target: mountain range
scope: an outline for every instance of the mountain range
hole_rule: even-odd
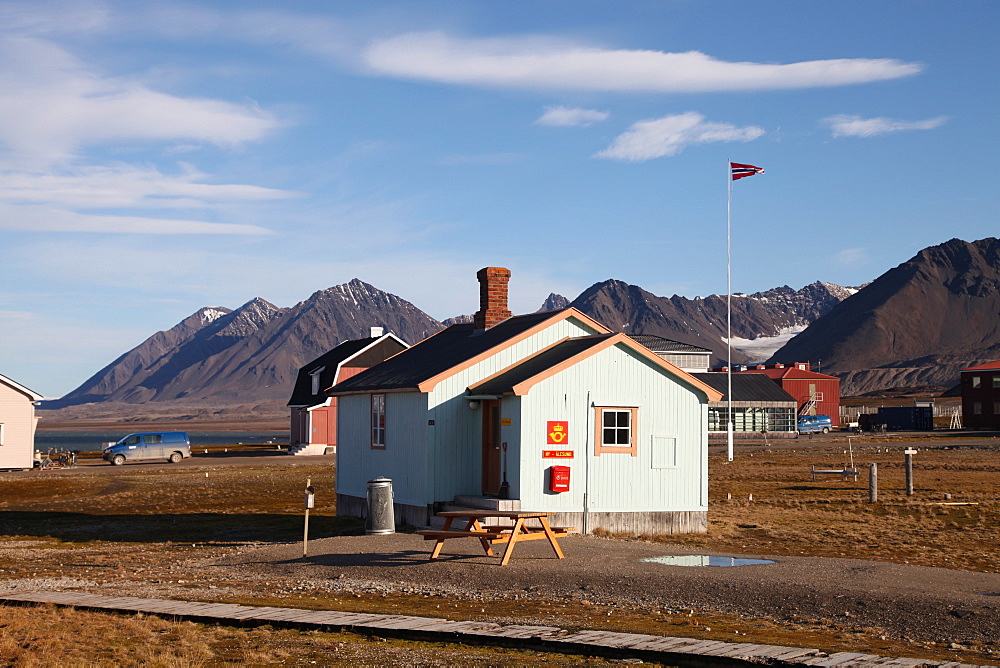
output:
[[[959,368],[1000,357],[1000,242],[993,238],[970,243],[955,239],[928,249],[859,289],[817,282],[796,290],[786,286],[752,294],[732,295],[733,363],[780,361],[822,361],[822,370],[843,378],[842,394],[850,394],[903,385],[955,385]],[[368,336],[370,326],[381,326],[413,344],[453,322],[466,322],[471,316],[461,315],[440,323],[407,301],[357,279],[317,292],[293,307],[280,308],[259,297],[236,309],[204,307],[166,331],[158,332],[108,365],[63,398],[43,404],[44,409],[90,404],[224,406],[266,404],[277,410],[287,399],[299,368],[345,340]],[[611,279],[593,285],[573,300],[551,293],[539,310],[551,310],[571,305],[617,331],[633,334],[653,334],[710,349],[717,363],[726,360],[726,297],[714,295],[705,298],[659,297],[635,285]],[[478,285],[470,279],[470,302],[476,299]]]
[[[973,242],[956,239],[920,251],[913,258],[888,271],[811,324],[774,354],[772,360],[823,360],[823,371],[840,377],[847,393],[858,394],[892,387],[929,385],[950,388],[958,383],[959,369],[1000,358],[1000,239],[988,238]]]

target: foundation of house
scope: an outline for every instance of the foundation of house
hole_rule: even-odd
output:
[[[549,519],[550,525],[574,527],[577,532],[582,533],[586,530],[589,534],[598,528],[612,533],[655,534],[707,533],[707,511],[648,511],[644,512],[591,512],[584,518],[584,512],[555,512]],[[418,506],[394,503],[394,513],[396,525],[407,525],[415,527],[427,527],[432,525],[434,514],[434,506]],[[341,494],[337,494],[337,516],[365,518],[367,514],[367,499]]]

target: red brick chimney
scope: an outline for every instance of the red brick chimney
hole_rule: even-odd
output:
[[[480,283],[480,310],[474,314],[474,328],[478,330],[490,328],[512,316],[507,306],[508,292],[508,283],[511,273],[508,269],[499,267],[486,267],[477,272],[477,277]]]

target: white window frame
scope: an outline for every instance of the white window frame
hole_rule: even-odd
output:
[[[385,449],[385,441],[386,395],[383,393],[375,393],[371,395],[370,406],[370,430],[371,448],[376,449]]]
[[[325,366],[309,372],[311,377],[311,394],[314,396],[319,394],[321,390],[320,383],[321,379],[320,374],[325,370]]]
[[[0,423],[0,446],[6,445],[5,444],[5,425],[4,423]]]

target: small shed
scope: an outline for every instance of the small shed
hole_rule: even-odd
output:
[[[35,414],[35,405],[45,397],[0,374],[0,469],[32,469],[34,460],[34,441],[38,418]]]
[[[327,395],[325,391],[335,384],[385,360],[408,347],[406,343],[390,332],[383,334],[383,327],[371,327],[371,337],[346,341],[300,368],[288,405],[290,409],[290,454],[306,455],[311,454],[325,454],[329,451],[336,451],[337,410],[336,399]]]
[[[1000,429],[1000,361],[993,361],[969,367],[960,371],[960,381],[962,400],[962,418],[966,429]]]
[[[507,498],[509,508],[556,513],[553,521],[581,529],[663,533],[707,530],[707,409],[721,394],[622,333],[618,334],[574,308],[513,317],[506,306],[509,270],[491,267],[479,271],[481,305],[472,322],[455,324],[384,362],[337,384],[328,393],[338,398],[337,514],[363,516],[366,510],[366,481],[381,476],[392,478],[397,521],[426,527],[434,513],[462,496]],[[553,467],[569,467],[569,491],[558,492],[550,485]]]

